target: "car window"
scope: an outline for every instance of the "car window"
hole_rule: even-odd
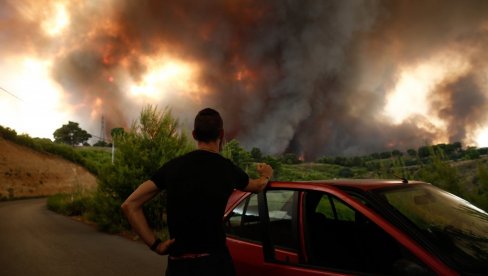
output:
[[[308,264],[328,268],[345,270],[363,273],[399,275],[414,273],[410,275],[428,275],[432,273],[390,235],[355,209],[336,197],[322,192],[308,192],[305,197],[304,207],[305,235],[308,260]]]
[[[258,208],[258,202],[256,194],[250,194],[246,199],[241,202],[238,206],[234,208],[225,223],[225,227],[227,235],[230,236],[256,242],[261,243],[261,238],[260,233],[261,233]]]
[[[290,190],[271,190],[266,192],[269,218],[269,228],[270,236],[274,245],[277,247],[291,248],[296,249],[296,230],[294,230],[294,221],[296,214],[294,211],[296,207],[297,194],[298,192]]]
[[[275,247],[294,249],[297,247],[297,238],[296,223],[293,222],[296,220],[296,203],[298,196],[298,192],[289,190],[271,190],[266,192],[269,221],[269,234]],[[259,215],[257,194],[252,194],[244,200],[236,207],[232,211],[225,223],[226,231],[227,235],[236,238],[262,243],[261,235],[262,231]]]
[[[354,211],[346,205],[337,199],[333,197],[322,197],[319,202],[317,206],[315,211],[318,213],[323,214],[326,218],[339,220],[344,221],[354,221],[355,215]]]
[[[488,213],[474,206],[468,202],[456,196],[442,190],[431,185],[406,185],[402,187],[394,189],[386,189],[380,192],[391,206],[426,236],[426,238],[454,261],[466,271],[471,271],[476,273],[488,271]]]

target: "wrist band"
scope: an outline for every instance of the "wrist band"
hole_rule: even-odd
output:
[[[156,239],[152,245],[150,247],[151,250],[154,251],[162,241],[161,239],[157,238]]]

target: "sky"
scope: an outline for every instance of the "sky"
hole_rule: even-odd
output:
[[[144,106],[150,104],[169,109],[179,120],[183,129],[190,130],[194,115],[204,107],[215,107],[224,117],[227,140],[237,138],[246,149],[257,147],[269,154],[292,152],[312,158],[328,155],[358,155],[387,150],[415,148],[427,144],[462,142],[466,146],[488,147],[488,37],[488,1],[421,0],[344,0],[340,1],[286,0],[213,0],[207,1],[171,0],[97,0],[1,0],[0,8],[0,125],[34,137],[52,138],[53,131],[72,120],[93,135],[109,139],[110,129],[116,127],[128,128]]]

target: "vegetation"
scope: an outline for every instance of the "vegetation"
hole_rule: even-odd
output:
[[[89,209],[92,203],[91,200],[92,199],[89,195],[85,195],[74,193],[70,194],[66,194],[57,194],[49,197],[47,201],[47,208],[53,211],[64,215],[71,216],[80,216],[86,213]]]
[[[64,143],[73,146],[77,145],[84,144],[93,136],[86,131],[80,128],[78,123],[70,121],[69,120],[68,124],[63,125],[53,133],[54,138],[56,143]]]
[[[5,139],[41,152],[53,154],[60,156],[67,160],[71,161],[84,167],[93,174],[98,175],[102,165],[108,160],[110,159],[110,153],[105,151],[101,152],[95,149],[88,149],[81,147],[73,147],[63,143],[55,143],[48,139],[44,138],[31,138],[29,135],[23,134],[18,135],[15,130],[0,126],[0,136]]]
[[[141,111],[139,120],[135,121],[127,132],[120,130],[112,131],[113,139],[116,148],[114,164],[108,163],[103,167],[99,176],[99,184],[98,189],[94,196],[92,218],[102,230],[113,232],[128,228],[127,222],[120,211],[120,206],[135,188],[150,177],[162,164],[175,157],[191,150],[192,147],[185,135],[178,130],[178,123],[169,110],[160,111],[156,107],[148,106]],[[153,227],[160,230],[164,229],[164,223],[162,219],[165,194],[163,193],[145,206],[145,212],[149,222],[157,222]]]
[[[193,149],[193,145],[178,128],[178,122],[167,109],[160,112],[156,107],[148,106],[141,111],[140,116],[127,131],[121,128],[114,128],[111,133],[116,150],[113,162],[110,148],[76,147],[52,142],[48,139],[31,138],[27,135],[19,135],[12,129],[0,127],[0,136],[39,151],[57,154],[83,166],[98,176],[99,184],[97,191],[91,194],[84,194],[77,192],[53,196],[48,201],[49,208],[67,215],[82,215],[95,222],[101,230],[112,232],[128,229],[129,225],[119,210],[121,203],[138,185],[148,178],[166,161]],[[468,200],[484,210],[488,210],[488,148],[462,147],[461,143],[431,145],[422,146],[416,149],[384,151],[363,156],[325,156],[312,163],[305,163],[296,154],[288,153],[278,156],[264,155],[261,149],[255,148],[248,151],[241,147],[237,140],[232,140],[224,146],[222,154],[249,173],[253,177],[257,176],[254,163],[265,162],[274,167],[274,180],[312,180],[338,178],[403,178],[421,180],[429,182]],[[163,221],[165,194],[163,193],[145,207],[145,212],[155,228],[163,231],[165,226]]]
[[[240,146],[238,142],[234,140],[228,143],[224,149],[223,154],[252,175],[254,173],[251,164],[258,162],[267,162],[275,169],[274,180],[288,181],[292,180],[299,181],[339,178],[367,178],[398,179],[402,178],[426,181],[472,202],[483,210],[488,210],[488,155],[488,149],[469,147],[464,150],[459,142],[452,144],[441,144],[430,146],[422,146],[417,149],[410,149],[405,153],[399,150],[371,154],[366,156],[340,157],[323,157],[314,163],[304,163],[294,154],[290,153],[277,157],[263,156],[260,150],[255,148],[248,152]]]

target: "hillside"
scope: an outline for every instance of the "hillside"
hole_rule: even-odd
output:
[[[84,168],[60,157],[51,154],[38,152],[26,147],[11,142],[0,137],[0,199],[45,196],[57,193],[81,190],[92,189],[96,187],[96,178]]]

